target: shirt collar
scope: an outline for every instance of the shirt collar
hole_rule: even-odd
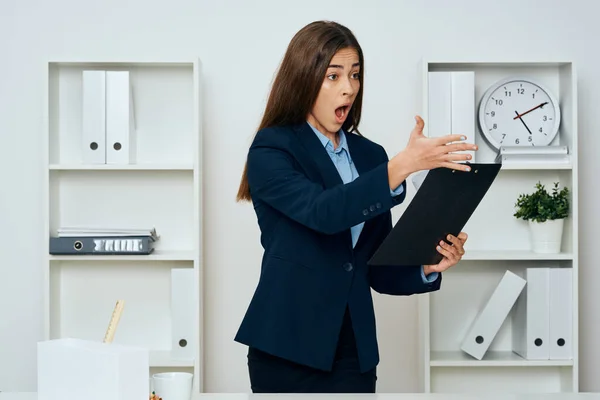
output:
[[[350,161],[351,159],[350,154],[346,138],[345,132],[341,128],[338,132],[338,134],[340,141],[338,148],[334,150],[333,148],[333,144],[330,139],[319,131],[309,123],[307,122],[321,142],[324,147],[330,152],[338,153],[345,149]]]

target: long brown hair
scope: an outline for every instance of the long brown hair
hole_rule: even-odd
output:
[[[361,68],[359,76],[360,88],[349,114],[342,127],[345,132],[354,132],[360,134],[357,129],[360,121],[362,102],[364,67],[363,51],[353,33],[346,27],[338,23],[329,21],[316,21],[307,25],[297,32],[290,42],[273,83],[263,116],[258,130],[271,126],[296,125],[305,121],[315,102],[330,62],[334,55],[340,50],[346,48],[352,48],[357,51]],[[246,162],[237,195],[237,201],[250,201],[251,197],[247,177],[247,164]]]

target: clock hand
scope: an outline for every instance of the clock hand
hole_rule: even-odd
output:
[[[548,102],[544,102],[540,104],[521,114],[518,114],[518,112],[517,112],[517,116],[513,118],[515,120],[521,117],[538,108],[542,107],[547,104],[548,104]]]
[[[520,120],[526,128],[530,135],[532,135],[532,133],[521,117],[518,113],[516,110],[515,112],[517,115],[518,116],[514,119],[519,118]],[[522,114],[523,115],[526,113]]]

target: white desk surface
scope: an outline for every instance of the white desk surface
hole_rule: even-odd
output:
[[[194,395],[193,400],[275,400],[279,399],[284,400],[329,400],[334,399],[369,400],[480,400],[581,400],[600,400],[600,393],[553,393],[511,394],[483,393],[478,395],[472,394],[440,394],[442,393],[430,394],[421,393],[373,394],[368,395],[360,394],[311,394],[249,394],[243,393],[237,394],[217,393],[213,394],[209,393]],[[37,400],[37,394],[34,392],[12,393],[3,391],[0,395],[0,400]]]

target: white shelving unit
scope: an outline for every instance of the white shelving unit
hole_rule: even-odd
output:
[[[46,88],[44,145],[45,149],[44,172],[45,193],[42,244],[45,255],[43,265],[44,287],[44,336],[46,340],[68,337],[102,341],[116,301],[125,299],[125,307],[114,339],[115,343],[147,347],[150,352],[150,374],[165,371],[185,371],[194,373],[195,392],[202,392],[203,362],[202,333],[202,254],[202,193],[201,64],[198,59],[184,60],[111,60],[103,61],[69,60],[48,62],[45,66]],[[135,164],[85,164],[82,157],[82,74],[84,70],[117,70],[130,72],[136,123]],[[160,237],[155,246],[155,252],[149,255],[49,255],[49,239],[61,226],[90,226],[136,228],[155,228]],[[194,271],[195,302],[190,305],[194,311],[195,353],[190,359],[178,359],[171,356],[171,268],[188,268]]]
[[[423,116],[427,136],[428,106],[428,72],[433,71],[475,71],[475,142],[479,147],[475,162],[494,163],[496,154],[481,135],[477,113],[479,102],[487,88],[497,81],[508,76],[527,76],[541,82],[557,97],[560,104],[562,117],[558,139],[560,143],[569,147],[570,163],[546,163],[503,166],[490,190],[463,230],[469,234],[466,254],[459,264],[443,274],[442,287],[440,291],[419,296],[418,302],[422,389],[426,392],[480,393],[484,391],[513,393],[526,392],[578,392],[578,286],[579,266],[578,243],[578,170],[577,83],[575,67],[572,62],[520,61],[423,60],[422,69]],[[573,268],[573,358],[568,360],[527,360],[512,352],[511,333],[511,312],[482,360],[478,360],[460,350],[462,340],[474,318],[487,301],[507,269],[523,277],[526,268],[543,266]],[[550,190],[556,181],[569,188],[571,212],[564,226],[562,250],[559,254],[537,254],[532,252],[527,224],[513,217],[515,203],[519,194],[533,192],[539,180]]]

